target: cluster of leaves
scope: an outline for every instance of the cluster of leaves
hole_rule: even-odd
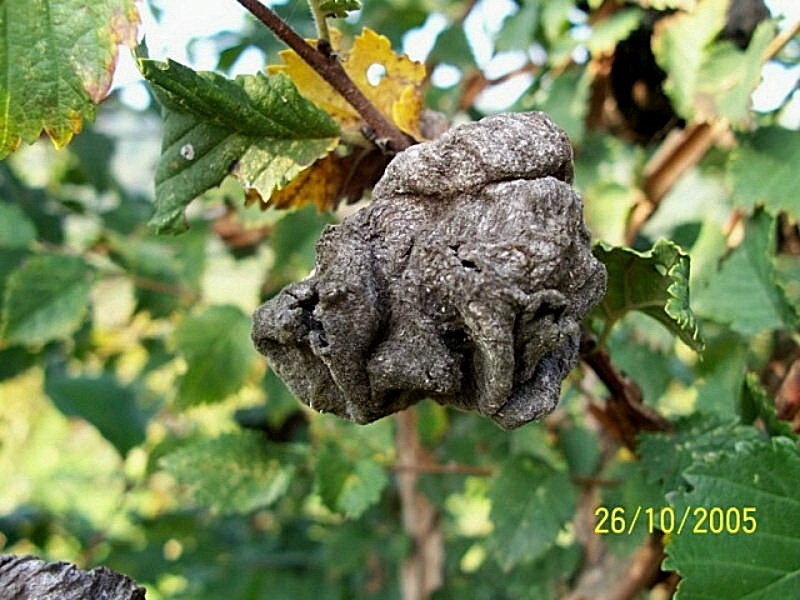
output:
[[[250,347],[248,311],[313,267],[314,244],[340,198],[359,199],[386,162],[366,136],[362,117],[292,51],[282,51],[255,26],[239,35],[218,36],[222,72],[249,46],[261,47],[277,64],[264,73],[236,77],[137,57],[159,106],[137,115],[110,99],[97,121],[60,152],[41,142],[15,152],[0,167],[0,480],[9,482],[0,496],[0,548],[109,566],[146,584],[152,598],[399,598],[399,566],[416,548],[402,522],[396,474],[406,465],[395,444],[395,423],[388,419],[363,428],[304,410]],[[646,405],[671,419],[673,431],[641,433],[635,452],[622,448],[590,411],[609,392],[582,368],[574,373],[554,417],[509,433],[480,418],[424,402],[415,409],[426,465],[455,468],[421,469],[419,486],[440,515],[437,534],[444,538],[444,583],[435,598],[557,598],[570,589],[592,595],[619,582],[649,536],[644,520],[627,535],[597,536],[592,530],[595,506],[635,508],[757,508],[755,533],[667,534],[663,569],[681,574],[678,597],[791,598],[800,583],[798,490],[800,451],[790,422],[800,403],[780,387],[798,356],[800,246],[797,196],[800,135],[784,126],[785,109],[757,116],[748,104],[775,35],[775,23],[759,23],[745,49],[721,38],[730,0],[598,2],[520,0],[494,36],[493,51],[523,58],[519,77],[534,77],[509,110],[544,110],[568,131],[576,147],[576,170],[598,256],[609,269],[609,293],[586,321],[619,367],[641,386]],[[137,18],[132,0],[106,0],[85,14],[73,0],[3,3],[3,157],[45,131],[60,148],[79,132],[107,92],[119,42],[133,43]],[[458,117],[482,117],[474,98],[492,87],[466,41],[464,20],[480,18],[481,2],[366,1],[360,12],[330,31],[332,49],[355,84],[398,129],[421,141],[423,104]],[[614,102],[603,77],[620,44],[642,30],[664,77],[663,91],[679,123],[729,131],[727,139],[681,177],[630,241],[632,214],[644,199],[649,166],[666,150],[655,136],[644,146],[593,108]],[[396,52],[406,31],[423,24],[432,9],[445,21],[423,66]],[[152,179],[151,165],[132,160],[158,140],[133,140],[162,110],[163,136],[153,199],[134,183]],[[457,84],[437,88],[426,75],[446,67],[461,74]],[[278,7],[299,31],[311,36],[309,14]],[[343,17],[359,3],[319,2],[324,13]],[[800,51],[794,42],[776,58],[796,65]],[[20,39],[42,39],[35,56]],[[53,11],[48,30],[36,11]]]

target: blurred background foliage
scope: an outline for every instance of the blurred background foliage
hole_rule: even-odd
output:
[[[576,149],[577,183],[595,239],[644,251],[666,237],[690,254],[692,307],[701,321],[707,345],[701,356],[646,315],[630,312],[614,325],[606,341],[614,363],[641,386],[645,403],[674,421],[682,442],[672,444],[665,434],[645,434],[636,456],[617,442],[588,409],[608,393],[584,367],[569,377],[559,409],[543,422],[505,433],[483,418],[422,402],[414,412],[424,458],[418,484],[436,514],[430,536],[443,539],[443,581],[433,598],[561,598],[572,592],[599,598],[620,583],[650,543],[643,527],[629,536],[598,536],[592,532],[595,506],[677,506],[702,475],[700,463],[721,455],[732,474],[743,446],[774,463],[775,478],[789,480],[794,456],[770,436],[796,444],[791,423],[800,403],[785,387],[800,376],[797,308],[800,301],[800,237],[797,230],[800,147],[800,42],[792,39],[762,65],[776,26],[789,27],[776,1],[771,14],[731,14],[725,1],[705,0],[688,16],[675,11],[696,3],[685,1],[480,0],[365,0],[363,9],[339,24],[348,37],[368,26],[427,64],[426,103],[458,123],[500,110],[544,110],[568,131]],[[244,193],[230,180],[190,206],[188,233],[161,237],[148,230],[161,131],[158,105],[139,90],[118,90],[100,109],[97,121],[62,151],[43,139],[0,163],[0,300],[5,317],[0,352],[0,550],[117,569],[147,586],[149,599],[400,598],[402,562],[419,550],[403,523],[394,419],[362,427],[304,409],[253,350],[249,339],[250,311],[313,267],[315,243],[324,225],[341,219],[352,207],[320,215],[313,206],[293,212],[244,208]],[[224,74],[242,67],[243,60],[274,64],[282,47],[261,25],[248,18],[243,27],[188,41],[187,56],[201,49]],[[710,573],[693,573],[687,561],[701,535],[677,543],[670,569],[690,573],[681,598],[718,583]],[[291,0],[274,8],[307,38],[316,35],[305,2]],[[639,597],[671,596],[678,577],[656,570]],[[675,167],[693,148],[686,131],[707,141],[694,164]],[[708,553],[743,543],[742,538],[718,536]],[[169,3],[152,2],[153,23],[165,18]],[[747,104],[763,73],[768,74],[752,113]],[[799,585],[797,562],[786,567],[788,585]],[[38,301],[19,307],[18,289]],[[743,491],[737,505],[759,502]],[[786,587],[760,598],[786,598]],[[764,520],[784,512],[778,502]],[[670,147],[669,132],[685,135]],[[678,169],[674,182],[662,172]]]

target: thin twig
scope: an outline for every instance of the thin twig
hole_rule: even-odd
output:
[[[768,46],[765,51],[765,62],[771,60],[777,56],[777,55],[790,40],[800,33],[800,20],[798,20],[777,35]]]
[[[613,366],[608,350],[598,346],[595,336],[584,329],[581,341],[581,358],[595,373],[611,394],[603,408],[595,404],[590,404],[589,409],[601,423],[622,443],[633,451],[636,447],[638,434],[643,431],[670,431],[672,427],[668,420],[642,402],[642,391],[636,382]]]
[[[273,11],[256,0],[236,0],[246,9],[263,23],[280,39],[298,54],[305,62],[337,91],[364,119],[371,130],[371,138],[383,149],[390,153],[402,151],[411,145],[411,140],[382,114],[361,91],[350,78],[334,54],[326,54],[318,50],[306,41]]]
[[[480,476],[491,476],[494,472],[492,468],[452,463],[446,464],[430,463],[418,464],[396,464],[392,466],[392,469],[399,472],[406,471],[423,474],[456,474]]]
[[[90,264],[102,260],[103,264],[96,267],[99,273],[103,276],[124,278],[130,280],[134,287],[178,297],[188,304],[198,300],[199,296],[194,290],[183,286],[136,275],[112,263],[108,264],[107,257],[103,253],[89,250],[82,252],[76,252],[66,248],[47,241],[38,241],[37,245],[44,250],[51,253],[67,256],[76,256],[84,259]]]
[[[717,120],[709,123],[693,123],[682,129],[676,129],[670,132],[660,147],[649,161],[644,170],[645,177],[642,187],[645,197],[634,209],[629,220],[625,240],[628,245],[633,245],[640,230],[658,207],[661,201],[677,182],[690,168],[699,163],[711,148],[728,130],[727,123]]]
[[[524,74],[536,74],[540,71],[540,67],[531,62],[527,63],[512,71],[494,79],[487,79],[483,72],[479,70],[468,81],[459,103],[459,110],[467,110],[473,105],[478,95],[487,88],[504,83],[514,78]]]

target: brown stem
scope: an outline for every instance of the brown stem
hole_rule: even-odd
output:
[[[522,66],[497,78],[489,80],[481,71],[477,71],[468,81],[459,103],[459,110],[467,110],[473,105],[478,95],[487,88],[492,86],[501,84],[520,75],[528,73],[535,74],[540,70],[538,66],[530,62]]]
[[[403,591],[403,600],[427,600],[432,592],[439,588],[443,584],[444,550],[443,534],[439,512],[417,488],[419,473],[416,469],[402,469],[396,475],[402,511],[404,527],[413,541],[414,548],[411,554],[403,561],[401,575]],[[416,410],[412,407],[396,414],[396,449],[398,460],[403,465],[424,465],[430,463],[432,458],[424,449],[419,439]]]
[[[392,466],[392,470],[400,472],[406,471],[424,474],[457,474],[479,476],[491,476],[494,472],[492,468],[451,463],[447,464],[439,464],[435,463],[425,464],[396,464]]]
[[[766,49],[764,55],[766,61],[773,59],[788,42],[800,33],[800,20],[798,20],[784,30],[775,37]]]
[[[640,230],[656,210],[663,198],[675,184],[689,169],[698,164],[719,139],[728,134],[729,128],[726,122],[716,119],[709,122],[691,123],[683,129],[674,129],[667,137],[645,167],[644,173],[645,177],[642,187],[644,192],[644,200],[635,207],[629,220],[625,238],[626,244],[632,245]],[[800,20],[788,27],[775,37],[764,52],[764,62],[772,60],[788,42],[800,32]]]
[[[298,54],[305,62],[337,91],[363,118],[374,134],[372,137],[380,147],[390,153],[399,152],[409,147],[411,143],[408,137],[393,124],[375,107],[350,78],[334,54],[321,52],[306,41],[273,11],[256,0],[236,0],[245,8],[263,23],[280,39]]]
[[[650,536],[644,546],[639,549],[632,558],[632,564],[625,577],[621,580],[616,588],[609,593],[602,596],[602,600],[633,600],[638,597],[642,591],[652,586],[656,581],[664,555],[663,546],[661,540],[662,534],[655,534]]]
[[[629,220],[625,238],[626,244],[632,245],[640,230],[655,211],[664,197],[689,169],[699,163],[716,142],[728,131],[727,124],[721,121],[716,121],[709,123],[692,123],[684,129],[674,129],[667,137],[645,167],[644,172],[645,178],[642,186],[645,197],[634,209]]]
[[[192,303],[198,299],[197,293],[190,289],[182,286],[124,273],[122,276],[127,276],[135,287],[169,295],[177,296],[187,303]]]
[[[668,420],[649,407],[642,403],[642,392],[638,384],[616,368],[613,364],[608,350],[597,345],[597,341],[594,335],[584,329],[581,341],[581,358],[595,373],[611,394],[604,408],[590,403],[590,410],[594,415],[619,441],[632,450],[636,448],[638,434],[643,431],[670,431],[672,427]]]

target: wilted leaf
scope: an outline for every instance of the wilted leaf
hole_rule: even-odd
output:
[[[101,435],[114,445],[120,454],[124,456],[130,449],[144,442],[147,417],[137,404],[135,395],[131,389],[124,387],[115,379],[107,374],[97,378],[87,377],[70,378],[64,374],[49,369],[46,374],[45,391],[59,410],[65,415],[84,419],[97,428]]]
[[[519,563],[534,560],[540,557],[552,547],[560,530],[573,516],[576,505],[576,494],[567,472],[559,471],[533,458],[518,456],[506,463],[498,474],[491,481],[489,495],[492,504],[491,517],[494,527],[490,540],[495,555],[502,569],[507,572]]]
[[[239,390],[244,383],[255,356],[250,339],[250,319],[237,306],[211,306],[198,315],[186,317],[175,331],[175,343],[180,354],[187,360],[187,371],[181,378],[178,393],[179,402],[184,406],[221,401],[231,394]]]
[[[608,287],[606,295],[600,305],[595,309],[595,313],[610,324],[616,321],[629,311],[637,310],[659,321],[688,345],[699,352],[703,347],[702,335],[689,303],[689,257],[673,241],[659,240],[652,249],[644,253],[625,247],[613,247],[601,242],[595,246],[595,254],[605,265],[608,272]]]
[[[727,177],[732,189],[732,198],[736,205],[751,208],[763,203],[771,212],[787,211],[794,220],[800,220],[800,171],[797,167],[800,162],[800,134],[796,131],[769,125],[741,138],[739,147],[731,153],[727,169]]]
[[[7,342],[33,345],[68,337],[79,328],[87,312],[89,292],[92,284],[92,271],[82,258],[57,255],[39,255],[31,258],[11,273],[7,279],[2,314],[2,327],[0,337]]]
[[[272,504],[285,493],[292,479],[295,469],[290,453],[276,445],[265,442],[261,434],[254,432],[242,432],[190,443],[167,455],[162,460],[163,466],[189,493],[198,504],[220,514],[245,513]]]
[[[399,56],[392,52],[389,39],[366,28],[356,37],[352,49],[346,51],[340,47],[341,34],[337,30],[331,29],[331,42],[345,70],[356,85],[379,110],[402,130],[418,139],[422,138],[419,127],[423,107],[420,86],[425,77],[425,67],[420,63],[412,61],[405,55]],[[290,77],[302,94],[327,112],[346,129],[361,129],[361,117],[349,103],[291,49],[280,52],[285,64],[269,66],[269,73],[285,72]],[[367,78],[379,76],[382,68],[384,75],[375,86]]]
[[[752,335],[767,329],[796,328],[799,321],[796,310],[787,299],[784,289],[777,281],[774,261],[775,247],[775,219],[762,210],[755,214],[747,224],[744,242],[724,261],[719,271],[711,278],[708,286],[698,291],[694,309],[700,314],[718,323],[729,324],[732,329],[746,336]]]
[[[23,142],[33,143],[44,130],[58,147],[66,145],[76,133],[81,131],[84,119],[93,120],[95,113],[94,105],[104,99],[111,85],[119,44],[135,45],[139,17],[133,0],[93,0],[89,6],[84,0],[4,0],[0,5],[0,103],[4,108],[0,117],[0,158],[5,157]]]
[[[785,438],[774,438],[768,442],[755,442],[739,446],[736,452],[717,453],[697,462],[683,473],[692,488],[690,492],[674,496],[672,500],[678,515],[686,509],[704,508],[710,513],[704,524],[706,535],[686,528],[681,535],[673,535],[666,549],[668,555],[663,568],[678,571],[682,578],[675,598],[679,600],[709,597],[709,591],[713,590],[713,597],[734,600],[784,598],[796,597],[800,586],[800,488],[796,485],[800,478],[800,452],[795,444]],[[712,519],[710,512],[721,508],[723,518]],[[693,528],[698,521],[695,517],[688,522]],[[728,515],[728,509],[735,511],[739,515]],[[728,532],[728,524],[735,532]]]
[[[252,188],[265,199],[275,190],[287,185],[297,174],[333,149],[338,142],[339,128],[327,114],[302,97],[289,79],[281,74],[268,78],[260,74],[230,80],[218,74],[207,72],[198,73],[173,61],[164,63],[141,59],[140,67],[167,111],[161,160],[156,175],[156,213],[151,222],[158,230],[176,232],[185,229],[183,212],[188,203],[205,191],[217,185],[231,172],[240,179],[245,188]]]
[[[387,158],[379,150],[365,151],[354,150],[350,155],[342,156],[332,153],[316,162],[296,176],[288,186],[274,192],[267,202],[262,202],[262,208],[273,207],[279,209],[291,208],[295,209],[314,204],[320,212],[334,209],[341,200],[356,202],[361,199],[365,190],[373,186],[381,176],[387,163]],[[247,202],[252,202],[256,198],[251,196]]]

